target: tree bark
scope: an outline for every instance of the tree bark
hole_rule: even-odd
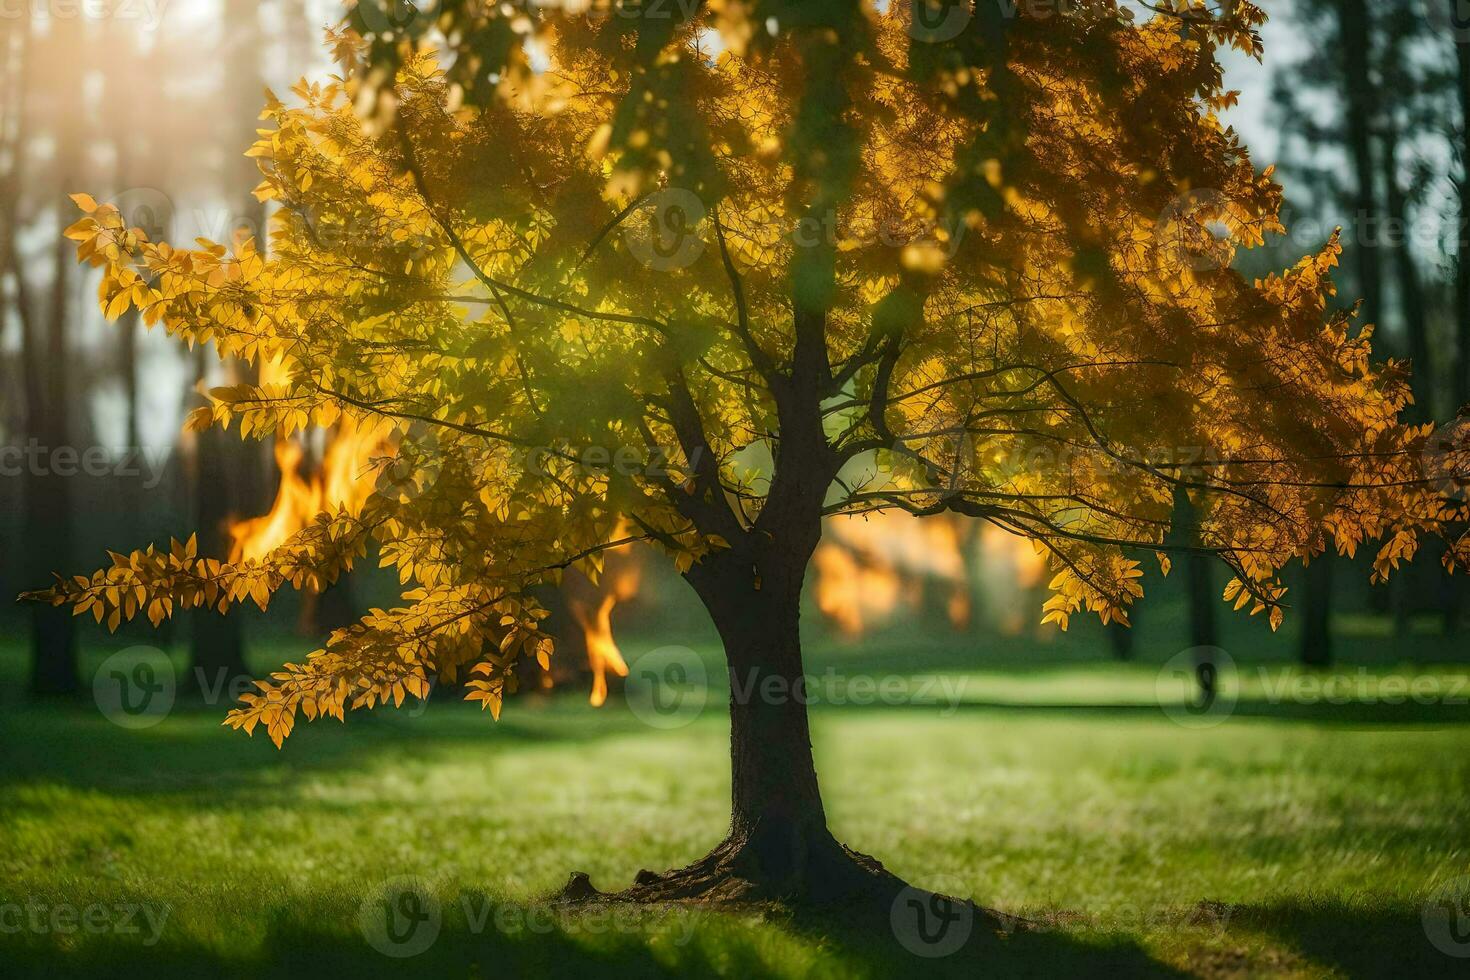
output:
[[[1377,236],[1381,232],[1373,142],[1373,128],[1378,121],[1379,109],[1378,92],[1372,76],[1372,34],[1367,0],[1343,0],[1339,13],[1347,107],[1346,116],[1348,150],[1355,176],[1354,211],[1353,219],[1356,232],[1348,243],[1354,257],[1357,286],[1363,301],[1363,321],[1378,324],[1382,313],[1382,285]]]
[[[1426,306],[1422,281],[1408,238],[1409,220],[1409,202],[1399,178],[1397,159],[1398,137],[1397,124],[1390,121],[1385,127],[1382,152],[1387,191],[1388,213],[1392,230],[1391,247],[1400,311],[1403,317],[1408,351],[1413,370],[1411,382],[1416,402],[1404,412],[1413,421],[1426,421],[1433,416],[1433,383],[1435,375],[1428,333]]]
[[[1454,316],[1456,327],[1458,357],[1452,386],[1456,408],[1470,403],[1470,40],[1459,37],[1456,33],[1457,85],[1461,113],[1460,148],[1462,174],[1457,184],[1459,201]],[[1459,15],[1459,0],[1436,0],[1451,5],[1453,17]]]
[[[813,758],[807,708],[809,698],[801,655],[799,633],[799,595],[780,588],[775,595],[752,589],[704,596],[724,643],[730,680],[732,815],[729,841],[748,851],[754,875],[769,882],[797,881],[812,851],[836,844],[829,835]]]
[[[1470,39],[1459,35],[1465,26],[1460,21],[1460,0],[1436,0],[1450,5],[1456,31],[1457,89],[1461,115],[1459,156],[1461,161],[1460,179],[1457,183],[1458,208],[1455,291],[1452,317],[1456,327],[1456,359],[1450,387],[1453,396],[1452,407],[1455,411],[1470,403]],[[1463,581],[1459,576],[1446,576],[1443,628],[1446,635],[1454,635],[1460,628],[1466,596]]]
[[[25,331],[27,376],[39,379],[39,384],[27,384],[27,430],[49,452],[71,445],[67,420],[69,406],[67,376],[70,367],[67,339],[71,261],[70,248],[65,245],[57,246],[49,321],[44,344],[44,356],[37,357],[42,348],[33,328]],[[58,474],[47,464],[41,470],[30,473],[27,479],[25,545],[36,583],[70,561],[73,542],[70,478]],[[80,689],[74,619],[68,610],[38,603],[32,611],[32,692],[44,695],[74,695]],[[23,324],[31,322],[31,312],[22,315]],[[16,269],[18,280],[24,271]]]
[[[1330,625],[1330,601],[1333,585],[1333,562],[1331,554],[1321,554],[1306,568],[1305,606],[1300,648],[1300,659],[1303,664],[1315,667],[1324,667],[1330,665],[1333,659],[1332,640]]]
[[[240,459],[239,440],[224,431],[213,428],[200,433],[196,448],[193,471],[194,524],[198,528],[199,553],[224,559],[229,553],[228,521],[240,513],[237,501],[242,496],[245,476],[234,463]],[[205,608],[191,612],[190,644],[192,668],[183,686],[184,690],[198,694],[228,690],[235,678],[250,676],[245,660],[245,644],[240,614],[221,615],[214,610]],[[205,376],[205,348],[201,346],[196,353],[196,376],[202,381]]]
[[[201,554],[225,557],[229,548],[228,521],[255,511],[268,497],[264,493],[260,446],[213,428],[201,434],[196,449],[194,499]],[[194,612],[191,631],[191,659],[194,668],[185,687],[203,692],[226,689],[235,677],[250,676],[245,660],[246,643],[239,612],[224,617],[208,609]],[[230,41],[225,58],[227,75],[249,111],[244,119],[256,113],[261,92],[259,6],[249,0],[226,0],[223,17]],[[254,123],[247,127],[229,125],[224,134],[227,152],[234,165],[225,169],[227,199],[249,187],[258,176],[255,165],[242,154],[254,137]],[[265,252],[264,207],[247,192],[237,200],[229,232],[232,237],[243,231],[254,237],[261,254]],[[253,371],[231,361],[232,383],[254,382]],[[196,360],[196,378],[205,378],[205,356],[201,347]]]
[[[1343,0],[1337,9],[1346,111],[1347,148],[1355,179],[1353,226],[1355,232],[1346,243],[1354,260],[1355,286],[1362,300],[1360,322],[1378,324],[1382,321],[1382,280],[1376,239],[1380,231],[1375,160],[1373,150],[1373,130],[1379,115],[1378,91],[1372,76],[1372,33],[1367,0]],[[1332,594],[1331,556],[1324,554],[1308,566],[1302,616],[1304,620],[1300,656],[1304,664],[1321,665],[1331,661],[1330,617]]]
[[[80,452],[71,442],[69,374],[73,367],[69,356],[68,325],[75,258],[69,242],[59,238],[53,250],[54,264],[50,302],[44,337],[38,336],[40,325],[26,288],[24,263],[12,254],[23,336],[27,433],[43,447],[40,467],[27,474],[24,541],[32,581],[39,583],[70,562],[74,536],[71,477],[57,474],[49,456],[62,448]],[[44,695],[72,695],[80,691],[74,619],[67,610],[38,604],[32,611],[32,691]],[[55,156],[62,169],[57,175],[55,212],[64,226],[75,209],[66,194],[72,184],[69,169],[77,162],[80,133],[74,114],[81,98],[81,81],[68,71],[65,82],[52,87],[53,105],[61,109],[54,128]],[[54,24],[50,43],[61,49],[79,37],[75,23]],[[26,24],[25,42],[35,43]],[[27,71],[26,80],[36,77]]]
[[[776,560],[753,566],[726,555],[708,557],[686,576],[709,611],[724,644],[730,678],[731,823],[726,838],[702,858],[687,867],[663,873],[639,871],[632,888],[606,896],[593,887],[585,874],[575,873],[559,896],[562,901],[612,900],[642,902],[689,901],[718,904],[778,901],[792,906],[847,907],[865,914],[884,915],[909,886],[872,858],[850,850],[834,838],[828,827],[813,757],[807,709],[808,695],[800,648],[799,609],[802,577],[811,548],[799,548]],[[969,913],[995,922],[994,916],[969,903],[954,902]]]
[[[1218,637],[1216,621],[1216,605],[1218,598],[1212,579],[1210,560],[1207,556],[1195,554],[1189,556],[1186,563],[1186,573],[1188,597],[1190,640],[1193,646],[1218,646]]]
[[[1132,661],[1134,653],[1134,634],[1133,629],[1120,623],[1114,622],[1105,627],[1113,657],[1120,662]],[[1137,615],[1136,606],[1130,613],[1130,618],[1136,625]]]
[[[1409,239],[1409,200],[1399,176],[1399,124],[1391,109],[1386,115],[1382,126],[1381,149],[1389,233],[1386,244],[1392,253],[1398,308],[1403,320],[1407,349],[1413,372],[1409,379],[1414,400],[1402,413],[1409,422],[1424,422],[1434,418],[1435,379],[1428,333],[1426,305],[1422,281]],[[1413,585],[1414,562],[1410,562],[1389,583],[1394,636],[1401,640],[1409,636]],[[1383,57],[1385,84],[1390,91],[1408,90],[1409,80],[1403,76],[1404,33],[1396,17],[1387,35]]]
[[[1218,646],[1216,615],[1217,594],[1213,582],[1211,559],[1205,555],[1190,554],[1185,564],[1190,641],[1195,651],[1195,670],[1201,703],[1212,704],[1217,693],[1218,665],[1215,661],[1214,651]]]

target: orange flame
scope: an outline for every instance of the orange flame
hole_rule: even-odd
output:
[[[864,635],[870,620],[887,618],[897,608],[901,597],[902,584],[892,568],[865,560],[863,554],[823,542],[812,556],[816,579],[815,598],[820,612],[846,636],[854,638]]]
[[[1025,600],[1028,592],[1040,587],[1046,580],[1046,558],[1037,552],[1028,540],[988,523],[980,525],[979,542],[979,573],[987,582],[986,593],[1001,628],[1011,635],[1020,634],[1026,627],[1029,606]]]
[[[305,451],[299,439],[278,438],[274,451],[280,478],[278,492],[268,513],[231,523],[231,561],[259,559],[269,555],[323,511],[359,510],[373,489],[373,480],[364,478],[376,460],[392,451],[385,426],[362,425],[344,415],[328,438],[321,465],[309,474],[303,472]],[[626,678],[629,668],[612,634],[611,613],[616,606],[637,596],[643,574],[640,559],[627,545],[607,552],[598,584],[578,575],[582,585],[573,587],[567,603],[584,636],[593,681],[590,700],[595,707],[604,704],[608,695],[608,672]],[[281,381],[284,370],[277,361],[262,365],[261,384]],[[543,676],[548,687],[550,676]]]
[[[275,448],[275,457],[281,481],[270,511],[261,516],[233,522],[229,529],[232,540],[231,561],[260,559],[280,546],[322,512],[344,510],[354,513],[360,509],[372,490],[373,480],[364,478],[374,459],[387,451],[384,427],[360,424],[345,415],[329,437],[320,467],[308,476],[302,473],[304,450],[299,440],[278,438]]]
[[[1014,590],[1034,587],[1044,575],[1045,563],[1023,540],[990,525],[953,515],[920,518],[894,509],[863,516],[838,517],[827,523],[824,538],[814,554],[815,600],[823,616],[845,636],[855,639],[901,610],[920,613],[928,603],[942,605],[944,615],[955,630],[967,628],[975,614],[973,598],[982,578],[988,592],[997,583]]]
[[[302,477],[300,471],[304,451],[297,441],[282,438],[277,440],[274,450],[275,461],[280,474],[280,482],[275,500],[267,513],[258,517],[232,522],[229,530],[232,540],[230,560],[235,562],[262,558],[283,543],[304,525],[309,516],[318,513],[319,491]]]
[[[637,595],[642,580],[642,567],[628,545],[608,552],[600,582],[592,586],[593,595],[572,595],[568,597],[569,609],[583,632],[589,665],[594,676],[589,701],[595,707],[605,703],[608,691],[607,671],[622,677],[628,676],[628,666],[614,638],[611,625],[611,613],[618,603],[628,601]]]

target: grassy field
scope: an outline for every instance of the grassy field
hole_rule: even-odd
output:
[[[838,685],[813,708],[816,749],[834,830],[911,881],[1041,922],[1041,931],[973,938],[950,957],[916,958],[891,936],[769,915],[672,911],[552,916],[535,903],[579,868],[603,889],[625,886],[637,870],[685,864],[720,839],[726,819],[728,763],[721,691],[686,728],[649,728],[617,698],[596,712],[576,693],[513,701],[499,724],[469,706],[435,699],[416,713],[385,711],[301,727],[282,750],[218,727],[223,708],[181,703],[159,725],[135,732],[111,724],[92,706],[31,705],[14,694],[19,651],[0,648],[9,693],[0,702],[0,976],[633,976],[670,974],[809,977],[921,975],[994,976],[1464,976],[1469,962],[1438,950],[1421,919],[1432,891],[1470,872],[1470,673],[1464,668],[1380,664],[1342,668],[1335,688],[1282,668],[1242,668],[1230,692],[1234,710],[1209,728],[1180,724],[1159,708],[1159,664],[996,664],[966,671],[948,650],[860,657],[835,648],[811,657],[818,677],[903,676],[876,705]],[[443,919],[433,945],[409,960],[386,957],[366,940],[359,915],[386,882],[411,874],[438,900]]]

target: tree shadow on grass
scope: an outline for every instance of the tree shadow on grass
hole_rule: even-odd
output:
[[[1329,901],[1308,904],[1294,903],[1235,906],[1230,919],[1231,928],[1265,934],[1295,949],[1314,963],[1331,969],[1348,978],[1463,978],[1470,975],[1470,958],[1452,956],[1436,947],[1427,935],[1420,908],[1401,905],[1372,907]],[[1465,944],[1462,952],[1470,954],[1470,944]]]
[[[916,956],[889,930],[876,930],[832,917],[774,918],[755,913],[659,908],[631,909],[622,920],[607,909],[559,913],[553,906],[499,905],[490,907],[449,904],[430,933],[400,932],[401,946],[369,934],[357,924],[278,912],[259,944],[232,956],[213,947],[168,937],[151,949],[117,936],[78,936],[66,950],[37,936],[0,937],[0,953],[8,977],[167,978],[310,978],[497,977],[601,978],[682,977],[976,977],[1110,977],[1177,978],[1184,974],[1156,962],[1130,941],[1090,943],[1052,931],[1022,932],[1003,937],[977,930],[956,950],[943,956]],[[222,945],[229,945],[229,924],[221,924]]]
[[[198,790],[235,792],[266,781],[282,781],[304,773],[346,771],[405,752],[422,759],[424,752],[472,745],[477,753],[489,754],[540,745],[592,743],[610,737],[647,732],[635,717],[587,710],[583,716],[559,706],[522,705],[496,722],[473,706],[432,701],[418,714],[409,707],[355,713],[344,723],[328,720],[300,724],[284,750],[277,750],[260,729],[253,738],[221,726],[226,708],[183,702],[155,727],[132,731],[111,723],[91,704],[34,703],[0,710],[0,745],[5,749],[5,765],[0,767],[0,788],[40,780],[123,795],[165,795]]]
[[[876,977],[915,976],[972,980],[977,977],[1018,978],[1137,978],[1165,980],[1187,976],[1170,966],[1155,960],[1132,939],[1120,936],[1083,938],[1047,928],[1004,929],[999,933],[979,922],[954,951],[942,940],[931,943],[938,935],[937,929],[920,936],[893,922],[884,923],[853,921],[836,925],[816,919],[797,919],[797,928],[815,939],[835,940]]]
[[[1220,725],[1239,719],[1272,720],[1375,729],[1414,728],[1444,728],[1470,725],[1470,703],[1402,703],[1374,702],[1327,703],[1279,702],[1244,698],[1220,712]],[[1018,702],[991,700],[965,700],[953,705],[921,701],[885,703],[884,710],[907,710],[951,717],[971,713],[1016,714],[1063,714],[1077,718],[1123,720],[1172,720],[1161,705],[1148,703]],[[854,711],[871,710],[867,705],[819,705],[821,711]]]

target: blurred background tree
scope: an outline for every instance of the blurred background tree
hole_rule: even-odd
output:
[[[1448,422],[1465,399],[1467,324],[1470,320],[1470,251],[1465,244],[1470,198],[1464,177],[1465,109],[1463,73],[1470,30],[1456,24],[1457,0],[1295,0],[1273,11],[1277,32],[1270,39],[1270,118],[1281,134],[1277,160],[1288,191],[1288,244],[1281,254],[1338,224],[1344,228],[1343,297],[1361,297],[1363,321],[1377,324],[1387,354],[1412,361],[1416,402],[1408,414],[1413,420]],[[1437,615],[1447,633],[1457,630],[1464,580],[1436,576],[1441,550],[1431,546],[1397,582],[1368,596],[1374,609],[1391,615],[1396,637],[1408,636],[1414,616]],[[1333,661],[1331,615],[1338,558],[1315,561],[1304,574],[1299,655],[1305,664],[1324,665]],[[1251,259],[1269,265],[1273,248]]]
[[[335,4],[300,0],[197,0],[188,3],[54,10],[21,4],[1,17],[0,70],[4,92],[0,115],[0,361],[5,386],[0,402],[0,440],[15,452],[0,484],[5,549],[0,561],[0,584],[11,593],[64,558],[95,554],[105,538],[143,543],[185,519],[216,533],[210,545],[225,553],[230,522],[263,510],[270,504],[270,457],[258,444],[218,438],[180,439],[180,418],[197,403],[199,384],[222,384],[238,367],[221,363],[204,347],[190,353],[159,333],[144,333],[131,313],[116,334],[101,328],[92,298],[95,281],[54,243],[72,205],[65,195],[86,183],[105,190],[135,224],[162,233],[229,239],[236,227],[251,235],[264,224],[264,210],[249,192],[258,175],[241,151],[254,139],[253,121],[267,83],[282,88],[305,72],[323,70],[320,30],[338,15]],[[0,629],[30,636],[32,687],[38,692],[69,695],[78,691],[76,624],[50,610],[14,609],[0,610]],[[191,660],[209,674],[245,672],[242,618],[207,617],[192,625]],[[233,112],[204,112],[223,101]]]

